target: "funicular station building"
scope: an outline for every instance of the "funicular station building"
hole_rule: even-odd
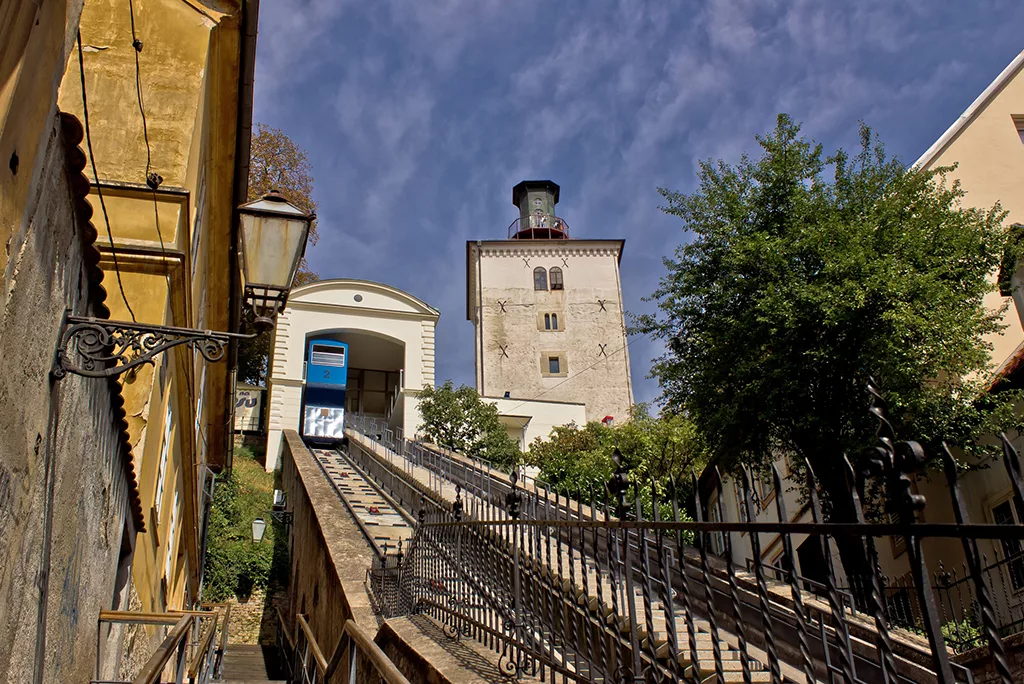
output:
[[[267,470],[278,468],[283,430],[300,430],[303,391],[306,381],[308,341],[312,339],[333,339],[348,344],[347,382],[345,394],[345,412],[382,419],[392,428],[401,428],[406,436],[415,434],[419,421],[418,394],[423,385],[434,385],[434,342],[438,311],[414,296],[388,285],[362,280],[337,279],[316,282],[296,289],[291,293],[286,311],[278,320],[274,334],[268,382],[269,400],[267,458]]]

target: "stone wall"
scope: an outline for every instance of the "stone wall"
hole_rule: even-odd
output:
[[[55,383],[50,375],[64,311],[80,315],[107,316],[94,242],[96,234],[85,197],[89,183],[81,173],[86,159],[78,147],[83,131],[76,118],[60,114],[52,118],[39,181],[27,204],[25,228],[16,232],[11,241],[0,303],[0,544],[0,634],[0,681],[31,681],[41,648],[43,681],[86,681],[93,676],[97,643],[97,619],[100,609],[123,607],[136,533],[142,523],[119,389],[115,382],[70,375]],[[105,653],[119,651],[108,643]]]
[[[294,629],[296,612],[305,616],[325,657],[330,658],[339,640],[345,621],[352,619],[370,635],[377,633],[377,619],[370,606],[370,601],[363,582],[373,556],[372,550],[311,454],[294,430],[285,430],[282,444],[282,482],[286,493],[287,509],[293,513],[289,542],[291,566],[289,612],[285,617],[289,631]],[[333,681],[343,681],[345,668],[340,667]]]
[[[955,657],[955,661],[971,670],[973,677],[974,684],[1000,684],[1002,680],[995,666],[995,662],[986,644]],[[1003,639],[1003,644],[1007,654],[1007,659],[1014,683],[1024,681],[1024,631]]]

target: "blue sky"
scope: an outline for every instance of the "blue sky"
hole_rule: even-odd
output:
[[[889,0],[710,0],[706,2],[570,0],[535,2],[515,0],[266,0],[262,3],[257,58],[255,120],[283,129],[308,152],[315,176],[321,240],[306,254],[322,278],[347,277],[382,281],[410,292],[442,311],[437,331],[437,381],[473,382],[473,331],[465,316],[465,240],[502,238],[517,212],[510,202],[510,188],[521,179],[550,178],[562,187],[557,213],[568,221],[574,237],[625,238],[622,291],[627,311],[649,311],[641,297],[651,294],[664,270],[660,259],[686,239],[679,221],[660,212],[659,185],[686,192],[695,186],[697,160],[716,157],[731,161],[756,148],[753,135],[772,129],[777,112],[788,112],[828,150],[855,145],[858,120],[872,125],[892,152],[911,164],[957,117],[1023,47],[1024,3],[1017,1]],[[659,346],[641,338],[630,344],[636,400],[649,401],[658,395],[657,382],[645,378]]]

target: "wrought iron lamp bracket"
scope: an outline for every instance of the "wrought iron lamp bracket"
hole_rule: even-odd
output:
[[[56,350],[52,375],[59,380],[70,373],[93,378],[116,377],[131,369],[144,364],[153,364],[156,356],[174,347],[186,344],[199,352],[209,363],[224,360],[228,343],[233,339],[252,339],[256,335],[114,321],[90,317],[73,316],[65,314]]]
[[[279,511],[271,511],[270,515],[274,521],[286,526],[293,524],[294,516],[292,511]]]

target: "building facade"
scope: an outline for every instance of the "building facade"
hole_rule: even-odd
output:
[[[15,4],[0,14],[0,226],[3,281],[0,362],[0,538],[7,560],[0,563],[0,627],[7,637],[0,646],[0,677],[6,681],[87,681],[95,676],[98,646],[102,650],[101,676],[119,679],[151,655],[157,631],[97,625],[100,609],[160,611],[192,607],[200,599],[203,521],[211,472],[230,464],[233,375],[230,363],[205,365],[185,346],[166,353],[115,380],[50,375],[64,314],[219,330],[236,330],[241,298],[237,280],[235,207],[245,201],[257,4],[251,0],[220,2],[160,0],[129,6],[112,0],[44,0]]]
[[[385,284],[359,280],[339,279],[319,281],[294,289],[289,296],[287,309],[279,315],[274,332],[268,378],[267,471],[279,468],[283,430],[300,430],[306,371],[308,341],[315,338],[329,338],[348,344],[347,383],[345,393],[345,411],[386,420],[392,428],[400,428],[411,438],[419,427],[418,394],[423,385],[434,385],[435,351],[435,329],[440,313],[414,296]]]
[[[568,224],[553,213],[561,189],[550,181],[524,181],[513,188],[513,204],[520,209],[520,217],[509,228],[507,239],[467,241],[467,317],[475,326],[476,389],[483,397],[501,401],[498,408],[504,416],[530,417],[557,409],[544,403],[583,404],[586,420],[628,420],[633,402],[619,268],[624,240],[570,238]]]

